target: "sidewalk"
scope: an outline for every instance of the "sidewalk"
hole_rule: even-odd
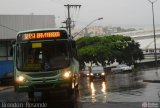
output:
[[[13,88],[13,86],[0,86],[0,91]]]
[[[143,82],[147,82],[154,83],[160,83],[160,80],[143,80]]]
[[[152,69],[152,70],[149,74],[149,75],[144,78],[143,82],[157,83],[160,83],[160,69]]]

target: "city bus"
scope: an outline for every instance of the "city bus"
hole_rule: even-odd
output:
[[[14,68],[14,73],[15,91],[18,92],[27,92],[28,94],[28,98],[32,100],[37,92],[42,95],[42,96],[47,94],[48,93],[56,91],[63,91],[68,94],[68,96],[73,94],[78,87],[79,81],[79,64],[77,54],[75,41],[73,39],[68,33],[65,29],[41,29],[37,30],[34,30],[22,31],[18,33],[16,41],[13,46]]]

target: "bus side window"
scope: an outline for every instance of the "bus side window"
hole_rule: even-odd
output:
[[[72,56],[76,58],[77,60],[78,58],[76,46],[76,42],[74,41],[72,41]]]

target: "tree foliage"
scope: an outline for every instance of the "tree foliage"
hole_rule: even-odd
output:
[[[134,40],[129,37],[120,35],[114,35],[110,36],[105,36],[101,37],[95,36],[97,37],[92,37],[86,36],[81,38],[76,41],[80,63],[82,67],[86,64],[85,63],[97,64],[99,63],[103,66],[108,65],[106,64],[111,64],[116,61],[119,63],[125,63],[130,65],[135,63],[136,60],[140,60],[144,59],[144,56],[141,49],[138,47],[140,47],[139,43],[135,42]]]

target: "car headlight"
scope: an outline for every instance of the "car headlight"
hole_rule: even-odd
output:
[[[93,73],[90,73],[91,76],[93,76]]]
[[[20,75],[16,77],[16,82],[21,83],[23,83],[25,81],[25,77],[22,75]]]
[[[71,71],[68,71],[64,72],[62,76],[63,76],[64,79],[66,79],[70,78],[72,74],[71,75]]]
[[[101,72],[101,75],[105,75],[104,71],[102,74]]]
[[[89,76],[89,73],[87,73],[87,76]]]

